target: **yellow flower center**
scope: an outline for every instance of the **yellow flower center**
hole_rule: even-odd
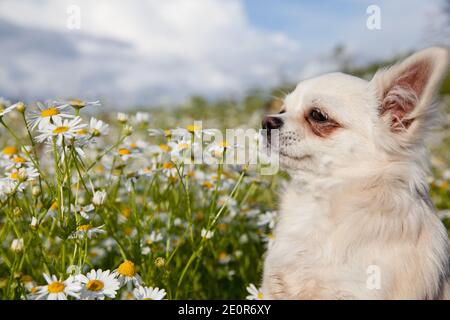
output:
[[[73,107],[83,107],[85,106],[85,102],[81,100],[75,99],[74,100],[70,100],[69,104]]]
[[[25,163],[26,161],[27,160],[19,156],[15,157],[13,160],[13,162],[18,163]]]
[[[223,141],[219,144],[219,145],[224,148],[225,148],[229,147],[229,143],[225,140]]]
[[[259,291],[257,295],[258,299],[261,299],[259,300],[263,299],[263,294],[260,292]]]
[[[135,266],[134,263],[128,260],[125,260],[118,268],[117,270],[120,275],[128,277],[132,277],[135,276],[136,272]]]
[[[2,150],[3,154],[10,156],[15,154],[19,151],[18,150],[15,146],[8,146],[6,147]]]
[[[98,280],[90,280],[86,285],[86,287],[88,290],[96,292],[102,290],[104,287],[104,283],[102,281]]]
[[[169,129],[165,130],[164,129],[164,133],[165,137],[170,137],[172,135],[171,130],[167,130]]]
[[[163,164],[163,168],[166,169],[170,169],[174,168],[174,164],[170,162],[166,162]]]
[[[28,283],[33,281],[33,278],[29,275],[23,275],[20,280],[23,283]]]
[[[126,218],[130,218],[129,217],[131,213],[131,209],[128,207],[123,207],[121,211],[123,216]]]
[[[143,298],[143,300],[154,300],[151,298]]]
[[[143,170],[144,173],[151,173],[153,171],[151,167],[145,167]]]
[[[19,176],[18,172],[13,172],[10,174],[10,178],[14,180],[19,180]]]
[[[91,229],[92,229],[92,225],[88,224],[84,224],[86,225],[81,225],[77,227],[77,230],[80,231],[87,231]]]
[[[83,129],[79,129],[81,130],[77,130],[76,133],[79,135],[86,135],[87,134],[87,130]]]
[[[219,255],[219,260],[223,261],[224,260],[228,259],[228,254],[225,252],[220,252]]]
[[[119,154],[120,155],[127,155],[131,154],[130,150],[129,150],[125,148],[121,148],[121,150],[120,148],[118,152]]]
[[[190,148],[189,147],[189,144],[185,143],[181,143],[179,144],[178,145],[178,146],[181,150],[186,149]]]
[[[95,167],[96,172],[101,173],[103,173],[105,171],[105,167],[102,165],[100,164]]]
[[[129,236],[133,233],[133,229],[131,227],[128,227],[124,228],[124,234],[128,236]]]
[[[59,209],[58,208],[58,202],[56,201],[54,201],[51,206],[50,209],[55,210]]]
[[[69,127],[65,126],[62,126],[55,128],[53,131],[54,134],[61,134],[66,132],[69,131]]]
[[[42,118],[47,117],[51,117],[59,114],[60,113],[58,109],[56,107],[52,107],[41,111],[41,116]]]
[[[218,150],[214,150],[213,152],[213,156],[218,158],[222,156],[223,154],[223,152]]]
[[[186,128],[188,131],[192,133],[196,131],[200,130],[200,127],[195,125],[188,125]]]
[[[132,149],[137,149],[138,147],[139,146],[135,143],[131,143],[130,146]]]
[[[64,283],[56,281],[48,285],[48,292],[51,293],[56,293],[63,292],[63,291],[65,287]]]
[[[167,152],[171,149],[170,148],[168,145],[164,144],[160,144],[159,146],[162,151]]]
[[[203,187],[210,189],[214,187],[214,186],[211,182],[207,181],[204,181],[203,183]]]

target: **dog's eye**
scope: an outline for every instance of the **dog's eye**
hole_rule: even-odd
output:
[[[280,111],[279,114],[282,114],[286,112],[286,110],[284,109]]]
[[[319,109],[312,109],[309,115],[310,118],[316,122],[324,122],[328,121],[328,116],[320,111]]]

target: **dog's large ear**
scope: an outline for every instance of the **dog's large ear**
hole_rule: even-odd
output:
[[[447,49],[440,47],[433,47],[418,52],[405,59],[405,60],[389,68],[378,71],[375,75],[371,82],[378,100],[378,109],[379,115],[390,131],[406,139],[411,143],[416,139],[423,136],[423,131],[427,128],[431,118],[434,116],[434,99],[442,81],[448,70],[449,54]]]

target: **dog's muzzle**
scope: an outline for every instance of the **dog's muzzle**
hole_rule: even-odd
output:
[[[267,130],[267,139],[269,144],[271,141],[271,131],[273,130],[277,130],[281,128],[283,124],[283,120],[281,118],[277,117],[269,116],[267,116],[263,119],[262,124],[262,128],[266,130]]]

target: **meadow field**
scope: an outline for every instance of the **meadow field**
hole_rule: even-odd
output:
[[[261,275],[263,253],[273,240],[272,231],[277,218],[277,189],[290,178],[284,172],[263,177],[254,166],[224,164],[221,160],[238,147],[227,141],[207,146],[206,152],[218,160],[217,164],[187,164],[189,152],[198,147],[193,143],[195,135],[207,135],[211,128],[258,128],[270,100],[256,90],[242,100],[225,100],[212,103],[198,97],[182,106],[171,109],[157,108],[127,113],[109,112],[107,106],[76,100],[28,104],[1,100],[0,119],[0,299],[261,299],[258,287]],[[450,229],[450,129],[450,100],[443,95],[443,122],[430,141],[432,169],[429,179],[432,197],[440,215]],[[203,128],[194,126],[194,120],[203,120]],[[182,132],[184,138],[179,138],[175,132]]]

